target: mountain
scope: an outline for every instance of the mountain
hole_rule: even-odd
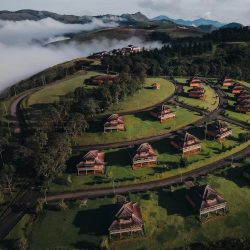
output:
[[[245,26],[239,23],[233,22],[231,23],[230,23],[221,27],[221,29],[232,28],[242,28]]]
[[[108,15],[91,16],[87,16],[63,15],[47,11],[42,11],[30,10],[26,9],[28,10],[20,10],[15,12],[7,11],[0,11],[0,20],[9,20],[13,21],[30,20],[37,21],[49,17],[61,22],[69,24],[75,24],[77,23],[84,24],[92,21],[93,18],[101,19],[105,22],[113,22],[115,21],[121,23],[130,23],[147,21],[149,20],[146,16],[139,12],[138,12],[134,14],[124,14],[120,16],[107,14]]]
[[[162,15],[160,16],[156,16],[158,17],[153,18],[153,20],[168,20],[180,25],[189,26],[193,26],[197,27],[203,25],[211,25],[217,27],[215,28],[219,28],[225,25],[226,24],[216,21],[202,18],[194,20],[174,19],[172,19],[166,16]]]
[[[201,25],[197,27],[199,28],[197,29],[201,29],[200,30],[206,33],[210,33],[218,29],[214,26],[212,25]]]

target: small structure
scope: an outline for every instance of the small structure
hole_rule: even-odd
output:
[[[97,151],[99,150],[93,150],[91,151],[90,151],[84,156],[82,161],[77,165],[77,169],[78,175],[98,174],[104,174],[105,172],[105,164],[104,160],[105,158],[105,154],[102,152]]]
[[[159,90],[160,90],[161,85],[159,83],[155,83],[151,85],[152,87],[152,89]]]
[[[190,81],[189,79],[189,86],[191,87],[195,87],[199,88],[203,86],[202,83],[201,79],[197,77],[193,77]]]
[[[235,109],[236,111],[241,113],[250,114],[250,99],[244,99],[244,100],[237,102]]]
[[[161,123],[165,121],[176,117],[176,115],[168,106],[163,104],[163,105],[158,106],[153,109],[150,113],[152,116],[160,120]]]
[[[232,134],[232,130],[229,128],[227,123],[223,121],[218,120],[212,123],[208,124],[205,133],[209,136],[210,136],[214,138],[220,142],[222,142],[224,139]]]
[[[205,97],[205,89],[202,87],[196,87],[192,88],[192,89],[188,91],[188,96],[192,98],[199,99],[204,99]]]
[[[250,100],[250,92],[246,91],[242,91],[241,93],[237,95],[236,100],[237,98],[237,102],[240,102],[244,100]]]
[[[174,138],[171,142],[171,146],[172,145],[181,152],[183,156],[189,156],[187,155],[197,154],[201,152],[201,144],[197,138],[187,132],[183,133],[185,134],[180,134]]]
[[[210,213],[217,213],[215,214],[221,213],[225,213],[227,209],[227,203],[222,196],[221,196],[213,189],[208,185],[206,184],[207,185],[199,186],[195,186],[190,188],[187,193],[186,198],[195,211],[199,214],[200,220],[205,216],[205,217],[209,217]]]
[[[140,145],[140,146],[137,150],[135,155],[133,159],[133,169],[138,169],[144,167],[153,167],[157,165],[157,154],[149,143],[144,143]]]
[[[231,87],[233,84],[233,80],[229,78],[225,77],[222,81],[222,86],[225,87]]]
[[[240,94],[244,89],[244,87],[238,83],[233,84],[230,88],[231,92],[234,94]]]
[[[108,230],[109,230],[109,235],[111,239],[113,235],[114,236],[119,235],[121,239],[122,234],[123,235],[130,235],[136,232],[144,233],[144,225],[140,209],[138,203],[132,202],[127,202],[121,206],[119,210],[115,216],[115,218]]]
[[[101,85],[105,83],[113,83],[117,78],[118,80],[118,75],[104,74],[105,75],[100,75],[92,77],[91,78],[86,80],[85,82],[89,84],[96,85]]]
[[[118,114],[112,114],[107,120],[107,121],[104,125],[104,132],[120,131],[124,131],[125,130],[125,126],[124,122],[123,117],[122,117]]]

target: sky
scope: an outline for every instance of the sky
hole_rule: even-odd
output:
[[[47,10],[63,14],[86,15],[112,14],[133,13],[140,11],[150,17],[154,17],[160,15],[166,15],[172,18],[195,19],[203,17],[224,22],[240,22],[246,25],[250,23],[249,17],[250,15],[250,9],[249,0],[172,0],[95,0],[0,0],[0,10],[13,10],[26,9]]]

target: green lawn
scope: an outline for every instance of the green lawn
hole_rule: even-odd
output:
[[[102,176],[76,176],[76,164],[81,160],[81,155],[75,156],[69,161],[66,173],[56,179],[52,184],[50,190],[51,192],[58,191],[82,189],[92,189],[112,186],[112,180],[115,180],[115,186],[119,186],[128,185],[132,183],[143,183],[154,180],[166,178],[182,173],[190,171],[201,167],[230,155],[244,148],[250,144],[250,142],[245,143],[241,143],[237,140],[240,133],[245,132],[240,128],[232,125],[233,133],[232,137],[226,140],[223,145],[213,140],[205,140],[202,128],[189,131],[190,132],[198,137],[202,142],[202,150],[201,154],[192,156],[188,158],[186,167],[180,167],[180,156],[176,150],[171,147],[168,140],[163,140],[152,143],[153,148],[158,152],[158,165],[154,168],[146,168],[138,170],[132,170],[131,163],[136,148],[125,148],[110,150],[106,150],[106,156],[107,168],[106,175]]]
[[[74,75],[65,80],[65,79],[59,81],[42,89],[29,96],[24,103],[24,107],[28,107],[35,104],[45,104],[52,103],[58,100],[60,96],[64,95],[72,91],[74,91],[75,88],[83,86],[83,84],[84,80],[93,76],[100,74],[101,73],[93,72],[91,71],[86,73],[81,71],[79,72],[78,72]]]
[[[238,176],[236,180],[228,177],[228,172],[223,172],[203,178],[199,178],[196,182],[201,184],[208,183],[214,188],[227,200],[229,208],[229,213],[224,216],[215,217],[206,223],[201,224],[185,198],[186,190],[185,186],[180,186],[173,188],[128,195],[128,199],[139,202],[145,225],[145,237],[137,237],[119,241],[112,241],[110,245],[110,249],[129,249],[133,250],[138,249],[166,249],[182,247],[188,244],[199,242],[205,243],[214,242],[226,238],[238,238],[249,237],[250,225],[250,212],[249,208],[250,202],[250,193],[249,184],[241,180],[246,185],[236,185],[242,176]],[[81,201],[73,201],[68,203],[69,207],[63,211],[56,211],[53,204],[49,205],[44,213],[34,225],[29,240],[31,249],[63,248],[72,249],[98,249],[102,240],[107,238],[108,228],[116,211],[114,203],[115,199],[111,197],[107,198],[89,199],[87,203],[87,207],[80,207]]]
[[[175,77],[174,79],[177,81],[182,84],[186,84],[186,81],[190,78],[180,77]]]
[[[206,94],[206,98],[203,100],[192,98],[182,96],[178,97],[178,99],[179,101],[189,105],[192,106],[211,111],[217,108],[219,104],[219,98],[218,98],[216,93],[215,92],[211,87],[207,86],[205,86]],[[189,87],[184,86],[185,95],[189,89],[192,89]]]
[[[248,82],[242,81],[238,81],[238,82],[247,87],[250,88],[250,83]]]
[[[135,139],[139,139],[143,138],[167,133],[171,131],[192,123],[202,118],[201,116],[193,112],[181,108],[177,108],[171,107],[176,113],[176,118],[165,122],[161,124],[158,120],[150,116],[149,112],[143,112],[133,115],[126,115],[124,116],[126,131],[119,132],[103,133],[103,122],[95,123],[91,124],[89,131],[85,133],[80,137],[75,138],[76,145],[88,145],[119,142],[128,141]]]

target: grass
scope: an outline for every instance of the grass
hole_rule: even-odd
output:
[[[245,143],[240,143],[238,140],[239,134],[246,131],[232,124],[233,136],[225,141],[223,145],[213,140],[204,141],[203,129],[196,129],[189,131],[200,139],[202,143],[202,153],[188,158],[186,167],[180,167],[180,154],[174,149],[170,145],[168,140],[163,140],[152,143],[153,148],[158,152],[158,165],[154,168],[144,168],[136,171],[131,169],[131,160],[135,152],[135,148],[124,148],[105,151],[106,155],[107,168],[106,175],[102,176],[77,176],[75,166],[80,161],[81,156],[75,156],[69,161],[66,173],[56,179],[51,185],[50,192],[67,191],[102,188],[105,187],[112,187],[112,180],[114,180],[116,186],[122,186],[137,183],[143,183],[154,180],[158,180],[170,177],[196,169],[197,169],[231,155],[241,150],[250,145],[250,141]]]
[[[192,98],[181,96],[177,97],[179,101],[189,105],[192,106],[211,111],[216,109],[218,107],[219,103],[219,98],[218,98],[216,93],[215,92],[211,87],[207,86],[205,86],[206,94],[206,98],[203,100]],[[187,93],[187,91],[192,88],[185,86],[184,89],[186,95]]]
[[[250,83],[245,81],[236,81],[249,88],[250,88]]]
[[[175,77],[175,80],[182,84],[186,84],[186,82],[188,79],[189,78],[181,77]]]
[[[202,118],[200,115],[182,108],[172,108],[176,113],[176,118],[165,122],[161,124],[158,120],[153,117],[151,117],[148,111],[139,113],[134,115],[125,115],[124,118],[126,129],[126,131],[119,132],[103,133],[103,125],[104,121],[97,123],[92,123],[89,131],[85,133],[80,137],[75,138],[76,145],[90,145],[106,143],[112,143],[119,142],[128,141],[136,139],[164,134],[194,122]]]
[[[112,241],[109,248],[118,250],[125,249],[166,249],[182,247],[192,243],[200,242],[204,243],[215,242],[222,239],[229,238],[238,238],[249,237],[250,223],[249,225],[250,215],[249,205],[250,203],[250,194],[249,183],[242,186],[237,184],[238,179],[243,177],[241,176],[231,180],[228,176],[228,172],[224,172],[198,179],[197,183],[208,183],[214,188],[227,200],[229,208],[229,213],[222,217],[215,217],[207,223],[201,224],[185,199],[186,190],[185,186],[180,186],[169,189],[164,189],[148,192],[129,194],[127,199],[139,202],[145,224],[145,237],[139,238],[131,238],[121,241]],[[35,224],[32,230],[29,241],[31,249],[63,248],[72,249],[98,249],[102,240],[107,238],[107,230],[116,211],[113,197],[107,198],[89,199],[86,207],[80,207],[80,201],[73,201],[68,203],[69,207],[63,211],[56,211],[53,204],[49,205],[43,214]]]
[[[76,73],[76,74],[65,80],[65,79],[55,82],[57,84],[51,84],[29,96],[24,103],[24,107],[28,107],[33,105],[36,104],[45,104],[52,103],[58,100],[59,100],[59,96],[65,95],[78,87],[82,87],[83,85],[84,80],[91,77],[92,76],[98,75],[100,73],[90,71],[86,73],[82,71],[80,71]]]

